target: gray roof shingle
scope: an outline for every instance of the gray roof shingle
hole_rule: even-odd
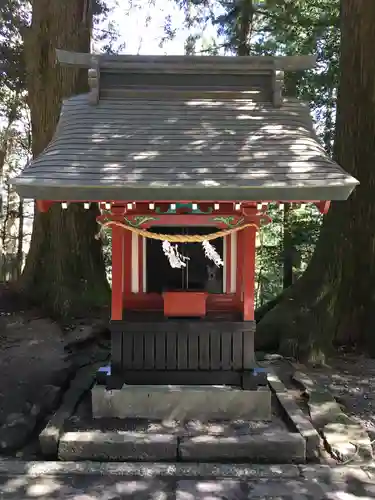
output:
[[[345,200],[359,182],[327,157],[315,134],[308,106],[296,100],[284,100],[281,107],[275,107],[270,100],[265,101],[262,96],[237,90],[210,92],[206,89],[198,95],[197,91],[190,93],[180,88],[138,89],[133,87],[121,91],[121,97],[104,96],[94,105],[90,104],[87,94],[72,97],[64,102],[59,123],[54,138],[42,154],[30,163],[14,183],[19,194],[26,198],[66,201],[101,200],[171,200],[221,201],[228,200],[246,201],[275,200]]]

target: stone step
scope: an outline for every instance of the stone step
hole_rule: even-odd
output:
[[[76,432],[67,432],[62,435],[60,439],[58,453],[59,459],[67,461],[72,460],[119,461],[124,460],[157,461],[176,460],[178,443],[176,436],[165,434],[154,434],[137,432],[119,431],[101,432],[103,431],[80,431]]]
[[[61,500],[84,499],[115,499],[135,498],[140,500],[163,499],[188,500],[192,499],[259,500],[307,500],[373,498],[373,486],[368,480],[341,484],[333,481],[323,482],[315,479],[306,479],[297,466],[260,466],[197,464],[147,464],[75,462],[66,463],[58,462],[8,462],[0,464],[3,479],[0,488],[0,497],[15,500],[35,498],[57,498]],[[347,477],[351,477],[350,471]]]
[[[306,445],[305,441],[301,435],[297,433],[293,433],[282,431],[251,435],[244,435],[223,437],[213,436],[200,436],[188,438],[182,438],[179,444],[179,453],[181,460],[188,461],[207,461],[214,460],[221,461],[230,460],[234,461],[238,460],[256,463],[304,463],[306,458]]]
[[[92,390],[92,412],[94,418],[144,418],[157,419],[196,420],[207,421],[217,419],[233,420],[241,418],[249,420],[271,420],[271,393],[268,387],[261,387],[257,390],[245,390],[224,386],[139,386],[125,385],[120,389],[108,390],[105,386],[97,385]]]
[[[245,434],[226,436],[203,434],[192,436],[179,436],[172,433],[158,433],[114,430],[110,431],[94,430],[66,431],[60,438],[58,455],[60,460],[124,461],[128,460],[149,461],[225,461],[230,460],[258,463],[304,463],[306,455],[306,442],[300,434],[280,430],[259,434]]]

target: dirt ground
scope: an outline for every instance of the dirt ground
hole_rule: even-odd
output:
[[[93,356],[92,346],[83,344],[85,349],[79,349],[74,352],[69,348],[69,341],[78,342],[87,340],[88,329],[80,322],[63,329],[55,322],[48,318],[42,317],[40,312],[21,302],[18,297],[3,285],[0,285],[0,455],[16,455],[29,458],[39,453],[37,438],[38,432],[47,418],[57,407],[65,390],[78,367],[90,363]]]
[[[356,418],[364,427],[367,431],[371,439],[375,441],[375,363],[375,359],[370,359],[363,356],[351,354],[338,356],[333,359],[329,360],[326,367],[316,368],[304,366],[300,369],[310,376],[318,385],[327,389],[344,408],[346,413],[351,416]]]
[[[26,310],[7,289],[1,286],[0,291],[0,453],[7,453],[21,449],[28,444],[41,419],[54,408],[58,401],[60,391],[69,376],[69,367],[65,358],[63,335],[58,325],[47,319],[41,318],[36,311]]]

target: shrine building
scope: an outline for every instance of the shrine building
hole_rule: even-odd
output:
[[[257,390],[264,383],[258,373],[254,353],[255,320],[254,309],[256,235],[260,226],[270,221],[267,210],[270,203],[315,204],[322,213],[327,213],[330,201],[347,200],[358,182],[327,155],[316,134],[308,105],[297,99],[283,97],[283,73],[312,69],[315,63],[313,56],[277,57],[94,55],[57,51],[58,64],[87,68],[90,92],[68,98],[63,102],[60,119],[54,137],[40,156],[34,159],[13,182],[20,197],[35,199],[39,210],[45,212],[56,202],[65,208],[71,203],[97,204],[100,210],[98,224],[112,231],[112,296],[110,324],[112,340],[111,364],[99,391],[120,391],[126,385],[160,385],[177,384],[191,386],[224,385],[260,394],[259,412],[267,417],[270,411],[269,392]],[[92,395],[94,416],[109,415],[110,410]]]

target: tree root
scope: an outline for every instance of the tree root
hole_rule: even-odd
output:
[[[292,357],[300,361],[318,364],[324,363],[327,356],[332,350],[335,327],[330,310],[330,304],[332,304],[332,289],[325,294],[321,292],[317,294],[318,299],[313,299],[310,294],[303,294],[300,286],[296,285],[287,290],[276,299],[276,304],[262,317],[257,325],[256,344],[256,349],[263,350],[273,350],[286,357]]]

